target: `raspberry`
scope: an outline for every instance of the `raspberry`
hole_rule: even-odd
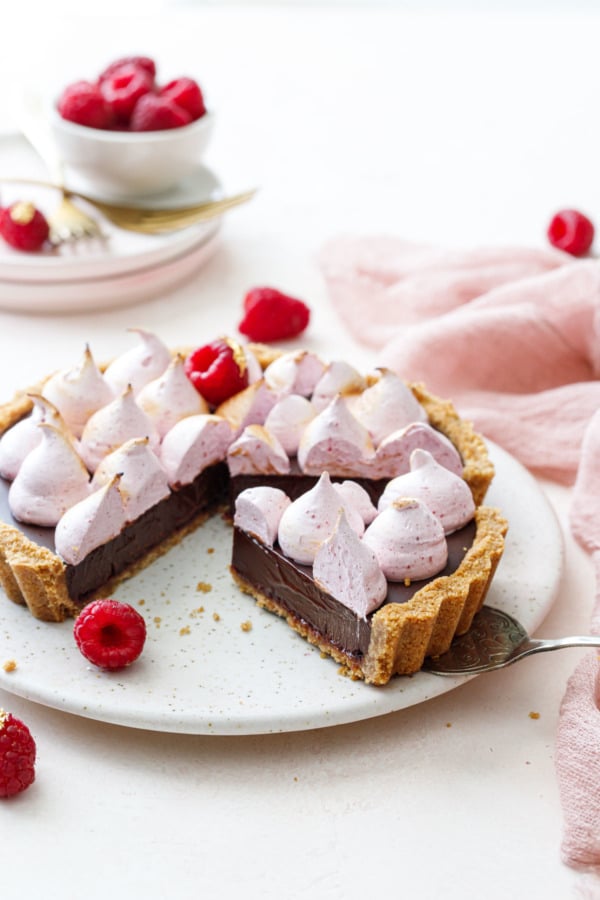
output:
[[[0,798],[10,797],[26,789],[34,781],[35,775],[34,769],[36,754],[36,747],[35,742],[26,724],[0,708]]]
[[[124,64],[114,69],[112,73],[100,82],[100,90],[111,111],[113,117],[119,124],[127,124],[138,100],[152,90],[153,80],[146,70],[133,64]]]
[[[191,120],[190,114],[167,98],[148,93],[141,97],[134,107],[130,122],[130,129],[134,131],[155,131],[176,128],[189,124]]]
[[[0,235],[12,246],[17,249],[31,252],[38,251],[49,237],[49,227],[44,215],[30,202],[16,202],[0,211]]]
[[[297,336],[305,330],[310,320],[310,309],[303,301],[284,294],[276,289],[267,287],[258,287],[249,291],[244,298],[244,316],[238,327],[239,331],[253,341],[268,342],[287,339]]]
[[[248,371],[244,353],[239,344],[225,338],[216,340],[193,351],[185,360],[185,370],[188,377],[198,392],[205,398],[208,403],[217,406],[236,393],[248,386]]]
[[[594,240],[594,227],[591,221],[586,216],[574,209],[565,209],[556,213],[548,226],[547,235],[549,240],[552,245],[574,256],[584,256],[589,250]]]
[[[100,75],[98,81],[101,83],[112,76],[115,70],[120,68],[125,65],[131,65],[143,70],[149,75],[153,84],[156,74],[156,65],[153,59],[145,56],[128,56],[116,60],[106,67]]]
[[[110,127],[112,120],[111,112],[98,86],[85,81],[80,81],[67,86],[64,90],[58,102],[58,113],[65,119],[84,126],[100,129],[105,129]]]
[[[158,96],[168,99],[187,111],[190,115],[192,120],[196,120],[204,115],[206,111],[203,95],[201,89],[196,81],[187,77],[181,77],[170,82],[163,87],[158,92]]]
[[[94,601],[84,608],[76,620],[74,627],[75,640],[83,656],[89,661],[102,668],[112,670],[128,666],[138,658],[143,648],[146,636],[146,626],[144,618],[130,605],[113,599],[102,599]]]

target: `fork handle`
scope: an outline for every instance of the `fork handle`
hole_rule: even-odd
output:
[[[49,173],[54,187],[62,191],[64,190],[64,167],[51,134],[45,124],[39,99],[31,94],[26,94],[23,98],[17,113],[17,122],[22,133],[41,159]]]

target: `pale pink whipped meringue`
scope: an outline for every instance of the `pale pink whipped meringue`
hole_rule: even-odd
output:
[[[49,423],[38,424],[42,437],[41,441],[26,457],[9,489],[8,502],[13,515],[18,521],[52,528],[70,506],[86,497],[90,490],[89,475],[70,438],[59,428]]]
[[[163,374],[143,387],[136,397],[137,404],[152,421],[161,439],[180,420],[192,415],[209,413],[208,404],[191,383],[185,372],[183,356],[177,354],[171,361]]]
[[[340,494],[334,489],[328,473],[324,472],[314,486],[291,503],[284,512],[279,523],[278,540],[283,553],[300,564],[312,564],[319,545],[334,532],[341,510],[345,511],[350,526],[358,535],[364,532],[364,523],[362,517],[351,504],[345,504]]]
[[[37,425],[41,422],[47,422],[66,432],[67,427],[55,406],[43,396],[38,394],[29,394],[33,404],[31,414],[19,421],[3,434],[0,440],[0,477],[10,480],[15,478],[23,461],[30,451],[40,443],[43,435]]]
[[[420,499],[399,499],[383,510],[366,529],[363,540],[374,552],[386,578],[390,581],[420,580],[438,574],[445,566],[447,562],[448,550],[443,527],[440,521]]]
[[[323,374],[315,386],[311,400],[317,411],[321,411],[339,394],[344,395],[357,394],[366,388],[366,380],[355,368],[345,361],[341,360],[334,360],[327,365]]]
[[[241,434],[229,447],[227,455],[228,466],[231,476],[242,474],[286,474],[290,469],[290,461],[278,439],[261,425],[248,425]]]
[[[410,456],[415,449],[423,449],[428,451],[438,463],[458,476],[462,476],[463,463],[457,449],[447,437],[424,422],[415,422],[391,434],[382,441],[377,448],[372,468],[372,477],[381,479],[385,478],[390,479],[410,471]]]
[[[325,363],[315,354],[306,350],[297,350],[284,353],[267,366],[264,372],[264,378],[267,385],[270,389],[278,394],[298,394],[305,397],[309,397],[322,376],[325,369]]]
[[[164,437],[159,450],[159,457],[166,472],[171,486],[176,487],[191,483],[205,468],[223,460],[233,440],[233,431],[229,422],[222,417],[212,414],[199,414],[184,418],[175,424]]]
[[[143,329],[128,329],[138,335],[139,343],[113,360],[106,369],[104,376],[115,395],[120,394],[131,384],[134,394],[138,393],[145,385],[159,377],[165,371],[171,360],[171,355],[169,350],[163,342],[155,335]]]
[[[350,412],[342,396],[338,396],[309,423],[304,432],[300,441],[297,457],[300,468],[307,474],[320,474],[324,469],[335,475],[352,477],[361,473],[374,457],[374,447],[367,430]]]
[[[170,495],[170,490],[166,473],[155,454],[151,449],[147,438],[135,438],[128,441],[104,458],[98,467],[92,480],[92,487],[97,488],[111,481],[118,473],[121,477],[119,488],[125,506],[127,522],[130,522],[138,518],[142,513]]]
[[[55,550],[64,562],[71,565],[77,565],[92,551],[119,535],[126,523],[126,514],[123,499],[119,489],[120,475],[115,475],[111,480],[85,498],[69,508],[58,521],[55,533]]]
[[[449,534],[464,526],[472,519],[475,512],[475,505],[470,488],[464,480],[439,464],[427,450],[415,449],[411,455],[411,471],[391,480],[387,485],[379,500],[378,509],[382,511],[397,499],[406,497],[417,498],[424,502],[430,510],[442,523],[445,533]]]
[[[316,410],[308,399],[298,394],[290,394],[279,399],[269,413],[264,423],[265,428],[278,439],[288,456],[292,457],[297,454],[300,439],[307,425],[316,416]]]
[[[148,438],[151,449],[156,450],[159,445],[159,436],[152,421],[138,406],[134,397],[132,387],[128,386],[123,393],[98,411],[89,420],[82,434],[80,444],[80,454],[91,472],[95,470],[104,457],[132,438]]]
[[[102,375],[95,362],[88,345],[86,347],[81,362],[72,369],[59,371],[50,377],[43,386],[42,393],[59,411],[68,427],[77,438],[81,437],[85,424],[96,411],[110,402],[114,395],[111,388]]]
[[[381,605],[387,594],[388,584],[373,550],[358,537],[348,523],[345,515],[342,511],[333,534],[318,546],[313,565],[313,575],[317,584],[362,619]]]
[[[427,414],[405,382],[391,370],[383,368],[378,370],[379,376],[376,381],[362,392],[348,398],[349,406],[352,413],[368,430],[376,447],[389,435],[413,422],[427,421]]]
[[[279,525],[282,515],[291,502],[288,496],[280,489],[267,486],[259,486],[252,488],[248,488],[239,494],[235,502],[234,525],[253,536],[267,546],[272,547],[277,537]]]
[[[227,419],[231,424],[236,436],[242,433],[246,426],[255,424],[263,425],[268,414],[279,398],[266,384],[264,379],[260,379],[222,403],[214,412]]]
[[[263,378],[263,371],[259,361],[250,347],[246,344],[242,344],[241,347],[245,359],[248,376],[248,384],[251,385]]]
[[[365,525],[370,524],[378,513],[377,508],[374,506],[368,493],[363,487],[356,482],[351,480],[347,480],[340,483],[333,482],[333,487],[341,496],[345,507],[352,505],[361,516]]]

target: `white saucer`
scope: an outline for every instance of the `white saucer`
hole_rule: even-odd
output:
[[[35,253],[18,252],[0,240],[0,308],[25,312],[57,312],[87,309],[93,303],[95,307],[121,305],[142,299],[140,289],[142,285],[146,298],[155,295],[180,281],[203,263],[215,245],[214,238],[219,228],[220,218],[197,224],[170,234],[144,235],[118,229],[93,210],[107,237],[103,240],[86,240]],[[196,171],[172,191],[140,199],[140,205],[178,205],[214,199],[222,194],[222,187],[216,175],[205,166],[199,165]],[[2,135],[0,139],[0,171],[7,176],[30,178],[48,177],[35,153],[20,135]],[[18,199],[34,201],[43,211],[50,211],[58,199],[55,191],[23,184],[0,183],[0,202],[5,206]]]

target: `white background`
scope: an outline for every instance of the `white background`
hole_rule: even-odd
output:
[[[60,85],[73,78],[93,76],[112,57],[137,52],[155,55],[164,74],[196,74],[220,117],[208,160],[229,189],[259,185],[257,200],[227,217],[218,253],[192,282],[138,307],[68,316],[0,314],[0,369],[3,396],[72,358],[87,339],[100,359],[130,346],[125,328],[141,323],[175,344],[235,329],[245,289],[258,283],[272,283],[305,298],[314,309],[308,344],[330,355],[333,348],[370,362],[370,355],[355,349],[330,310],[316,258],[323,241],[339,232],[392,233],[416,240],[463,246],[482,244],[544,246],[547,218],[561,205],[580,207],[600,223],[599,18],[577,3],[515,12],[515,7],[419,11],[379,6],[181,4],[107,5],[79,16],[73,3],[49,10],[25,4],[5,16],[0,75],[3,121],[8,128],[11,97],[23,80]],[[534,658],[425,704],[378,720],[304,733],[240,738],[172,736],[113,727],[45,709],[0,692],[0,702],[29,723],[39,746],[38,779],[16,802],[1,804],[2,895],[24,898],[179,897],[211,896],[352,898],[383,890],[418,898],[562,898],[580,895],[590,881],[560,864],[561,815],[552,758],[558,710],[567,678],[583,651],[573,650]],[[594,592],[589,562],[568,536],[568,490],[546,485],[565,531],[567,565],[559,601],[540,630],[545,635],[585,631]]]

